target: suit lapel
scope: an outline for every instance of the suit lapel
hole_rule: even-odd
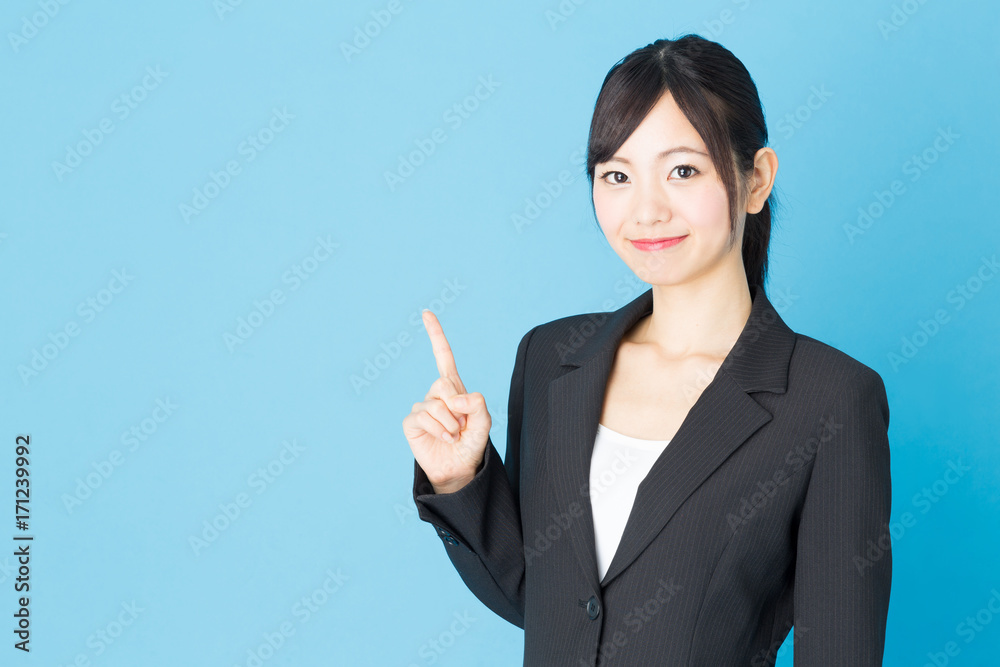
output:
[[[658,534],[682,504],[724,460],[773,416],[748,394],[753,391],[785,392],[787,368],[796,335],[783,322],[759,286],[751,286],[752,309],[748,321],[734,346],[713,379],[690,410],[680,428],[640,484],[619,545],[603,581],[598,580],[593,514],[587,489],[595,438],[611,369],[620,342],[626,332],[645,315],[652,312],[652,289],[648,290],[621,309],[607,315],[594,333],[562,360],[568,371],[550,382],[548,396],[550,421],[546,456],[559,511],[567,511],[574,501],[584,507],[582,520],[568,532],[579,563],[593,588],[604,586],[631,564]]]

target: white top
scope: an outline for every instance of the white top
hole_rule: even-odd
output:
[[[604,577],[616,551],[632,508],[639,484],[647,475],[653,464],[668,444],[670,440],[648,440],[635,438],[618,433],[599,423],[590,468],[590,497],[594,522],[597,562],[600,578]]]

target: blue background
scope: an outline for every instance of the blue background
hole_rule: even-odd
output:
[[[661,37],[697,32],[726,46],[744,62],[758,86],[780,163],[777,184],[784,208],[775,223],[768,292],[791,328],[834,345],[879,371],[886,383],[892,414],[894,573],[885,665],[921,665],[954,641],[961,651],[949,664],[977,665],[1000,652],[1000,618],[986,610],[971,637],[958,624],[984,610],[998,589],[999,452],[997,434],[1000,281],[986,267],[998,254],[996,167],[1000,9],[988,2],[581,2],[431,3],[408,0],[350,3],[15,1],[0,10],[3,134],[0,239],[3,326],[0,350],[0,468],[13,538],[14,438],[31,435],[32,636],[30,657],[12,648],[13,556],[0,556],[1,663],[49,665],[250,665],[255,651],[266,665],[520,665],[524,633],[491,613],[463,586],[433,528],[417,518],[411,497],[413,459],[400,423],[437,375],[419,311],[431,307],[444,325],[466,386],[487,396],[500,453],[505,442],[507,393],[516,343],[535,324],[576,313],[617,309],[646,289],[610,249],[593,218],[582,160],[594,101],[609,67],[629,52]],[[491,82],[465,114],[454,112],[483,82]],[[386,181],[416,151],[412,173]],[[957,479],[945,476],[950,462],[971,468]],[[791,634],[778,664],[792,665]]]

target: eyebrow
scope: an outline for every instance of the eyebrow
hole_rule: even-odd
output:
[[[678,146],[658,153],[655,159],[658,161],[674,153],[680,153],[684,152],[688,153],[692,153],[708,157],[708,154],[702,151],[686,146]],[[606,162],[619,162],[631,166],[631,162],[625,158],[616,156],[608,159]]]

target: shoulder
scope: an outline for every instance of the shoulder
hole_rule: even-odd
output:
[[[794,391],[804,396],[838,404],[862,404],[877,405],[884,413],[885,420],[888,421],[888,409],[885,385],[882,376],[870,366],[829,344],[804,334],[795,333],[796,340],[789,363],[788,374],[788,392]]]
[[[592,337],[611,319],[615,312],[608,312],[593,312],[569,315],[538,324],[526,333],[522,339],[522,344],[530,338],[532,350],[546,350],[546,356],[560,357],[559,350],[564,348],[575,349]]]
[[[850,378],[869,379],[880,376],[874,369],[854,357],[831,345],[815,338],[799,333],[795,333],[795,344],[791,355],[789,373],[807,374],[822,378]]]
[[[539,323],[523,334],[517,347],[515,365],[525,368],[528,375],[538,378],[553,378],[566,371],[562,367],[563,362],[570,358],[599,332],[606,323],[610,321],[613,312],[597,312],[571,315]]]

